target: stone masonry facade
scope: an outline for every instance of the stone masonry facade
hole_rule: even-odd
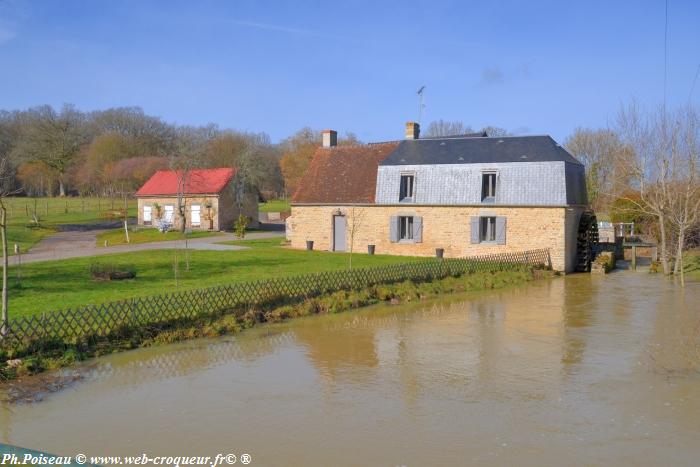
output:
[[[346,215],[346,238],[348,252],[352,241],[354,252],[367,254],[367,245],[374,244],[376,254],[424,256],[434,256],[436,248],[443,248],[445,257],[460,257],[549,248],[553,269],[564,272],[573,272],[576,252],[576,231],[582,207],[519,207],[497,206],[361,205],[293,205],[289,226],[288,237],[293,248],[306,248],[306,240],[314,240],[314,250],[333,250],[333,215]],[[497,216],[506,218],[505,244],[485,243],[472,243],[470,218],[483,216]],[[422,218],[422,237],[420,242],[392,242],[390,238],[391,216],[418,216]]]
[[[188,195],[185,199],[187,224],[186,228],[197,230],[231,230],[240,212],[230,189],[226,189],[219,195]],[[155,225],[155,220],[158,216],[153,206],[157,203],[161,208],[163,216],[166,205],[172,205],[174,210],[173,221],[173,229],[179,229],[180,221],[177,211],[177,198],[174,196],[162,197],[138,197],[138,215],[137,222],[139,226],[144,226],[143,214],[145,205],[152,206],[152,218],[154,222],[150,225]],[[249,227],[258,227],[258,211],[257,196],[252,193],[246,196],[242,208],[243,214],[250,218]],[[200,226],[194,226],[190,224],[191,205],[200,205]],[[211,208],[206,207],[210,204]]]
[[[215,195],[207,195],[209,196],[188,197],[185,199],[186,209],[187,228],[198,230],[212,230],[219,231],[221,225],[219,207],[219,197]],[[152,226],[157,218],[165,215],[165,206],[169,205],[173,207],[173,229],[179,229],[180,225],[180,220],[177,210],[177,197],[149,197],[138,199],[138,225],[143,226],[144,222],[143,218],[144,206],[152,206]],[[199,226],[191,226],[190,219],[191,206],[197,204],[201,206],[200,214],[201,220]],[[159,216],[154,207],[157,203],[161,209],[161,215]],[[209,202],[211,205],[211,210],[206,207]],[[210,212],[212,221],[210,224],[209,216]],[[223,217],[230,217],[225,212]]]

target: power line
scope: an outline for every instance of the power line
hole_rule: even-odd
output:
[[[688,102],[690,103],[692,99],[692,95],[697,81],[698,77],[700,74],[700,64],[699,64],[692,83],[689,94],[688,98]]]
[[[664,72],[663,95],[663,109],[664,115],[666,112],[667,90],[667,78],[668,56],[668,45],[667,47],[668,39],[668,0],[665,0],[665,18],[664,41]]]

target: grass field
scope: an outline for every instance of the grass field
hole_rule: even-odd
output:
[[[700,249],[688,250],[690,251],[685,252],[683,259],[685,278],[692,280],[700,280]]]
[[[280,238],[256,240],[244,240],[236,243],[247,246],[252,249],[236,251],[189,251],[190,271],[185,271],[184,250],[157,250],[28,264],[22,267],[21,287],[17,285],[17,268],[11,268],[9,281],[10,291],[10,316],[24,316],[82,305],[212,286],[348,268],[348,254],[287,249],[280,247]],[[135,267],[137,274],[136,279],[123,281],[95,282],[90,278],[89,267],[94,262]],[[375,266],[415,261],[420,258],[377,255],[355,254],[353,258],[353,267]],[[177,257],[179,280],[174,279],[174,266]]]
[[[131,231],[130,229],[129,236],[130,244],[146,243],[177,240],[181,240],[185,238],[182,233],[178,231],[171,231],[163,233],[154,228],[147,228]],[[103,247],[106,240],[108,246],[122,245],[127,244],[125,234],[123,229],[116,229],[97,234],[97,245]],[[187,234],[187,238],[191,239],[215,236],[220,234],[220,232],[206,231],[193,231]]]
[[[259,204],[259,212],[288,212],[291,210],[290,205],[288,200],[270,200],[266,202]]]
[[[10,250],[13,250],[16,243],[24,253],[43,238],[55,232],[59,224],[82,224],[106,220],[118,214],[118,210],[123,207],[123,201],[119,199],[99,198],[81,198],[77,197],[55,198],[36,198],[14,197],[4,199],[8,212],[8,242]],[[128,212],[129,216],[136,216],[136,201],[130,199]],[[35,214],[39,222],[38,226],[34,221]]]

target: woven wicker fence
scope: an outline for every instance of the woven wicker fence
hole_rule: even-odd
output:
[[[161,323],[241,309],[303,299],[341,290],[361,289],[369,286],[410,280],[421,282],[476,272],[513,270],[526,265],[550,265],[549,249],[464,258],[432,260],[379,267],[337,271],[244,283],[130,299],[49,312],[34,316],[12,319],[9,324],[9,332],[2,341],[3,345],[10,346],[36,339],[54,339],[69,340],[91,335],[104,336],[124,327],[141,326],[155,326]]]

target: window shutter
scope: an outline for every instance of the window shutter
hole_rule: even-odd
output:
[[[470,218],[471,230],[471,236],[470,236],[472,244],[476,244],[480,243],[479,226],[479,217],[475,216]]]
[[[506,245],[506,217],[496,217],[496,243],[500,245]]]
[[[399,241],[398,218],[397,216],[391,216],[390,219],[390,230],[389,228],[390,236],[390,242],[397,242]]]
[[[414,237],[414,242],[418,243],[422,242],[422,217],[415,216],[413,219]]]

